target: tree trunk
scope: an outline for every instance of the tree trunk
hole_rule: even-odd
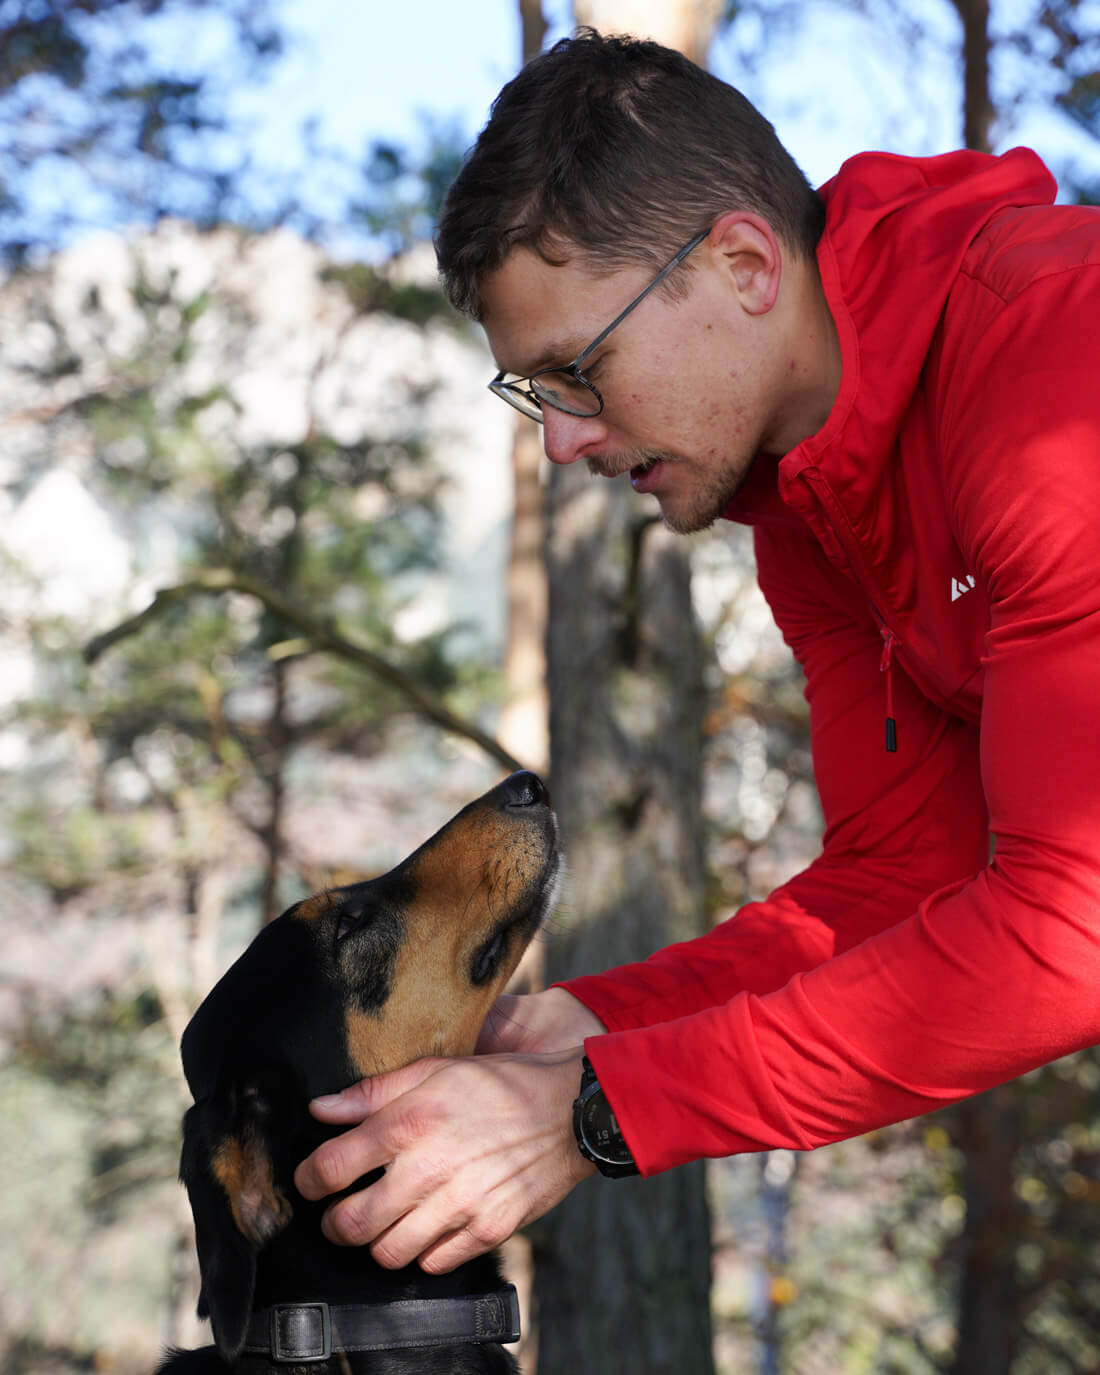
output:
[[[569,894],[546,950],[548,981],[628,962],[703,931],[705,875],[701,805],[703,683],[700,643],[692,612],[687,548],[651,519],[641,519],[628,486],[591,479],[580,464],[550,473],[546,554],[549,577],[548,677],[550,689],[551,787],[562,822],[570,875]],[[713,1375],[710,1309],[710,1222],[701,1162],[646,1181],[590,1179],[533,1229],[539,1375]],[[575,0],[576,22],[655,38],[703,62],[722,0],[648,0]]]
[[[497,735],[501,744],[528,767],[541,772],[547,767],[549,754],[545,640],[546,632],[546,571],[542,557],[545,535],[542,488],[539,473],[542,450],[540,430],[530,420],[517,414],[512,453],[514,495],[511,540],[506,580],[508,613],[503,665],[504,699]],[[539,947],[531,946],[525,960]]]
[[[503,669],[504,701],[497,736],[507,750],[539,773],[548,767],[549,755],[546,661],[547,578],[543,557],[545,539],[544,496],[540,479],[542,451],[541,429],[529,419],[515,414],[512,451],[513,517],[506,579],[508,608]],[[522,66],[540,53],[547,27],[540,0],[519,0]],[[540,987],[541,948],[536,942],[526,952],[521,973],[528,989]]]
[[[994,110],[990,89],[990,36],[989,32],[990,10],[989,0],[953,0],[963,25],[964,119],[964,140],[967,148],[984,152],[991,152],[991,132],[994,116]]]
[[[543,554],[545,539],[544,493],[540,479],[542,448],[540,428],[528,418],[515,414],[512,451],[513,513],[507,572],[507,617],[502,673],[504,698],[496,735],[505,748],[528,767],[542,773],[548,768],[549,752],[546,665],[547,578]],[[523,1375],[535,1375],[537,1367],[538,1329],[532,1309],[533,1264],[529,1239],[522,1233],[511,1238],[504,1248],[504,1266],[509,1279],[516,1285],[520,1297],[522,1341],[515,1351]],[[540,53],[547,29],[540,0],[519,0],[522,65]],[[538,940],[529,946],[508,987],[511,992],[527,993],[541,990],[544,986],[543,945]]]
[[[707,52],[717,24],[725,8],[723,0],[574,0],[574,15],[578,25],[589,25],[604,33],[624,33],[652,39],[682,52],[697,64],[706,65]]]
[[[268,787],[269,801],[268,819],[260,831],[265,851],[265,862],[261,893],[261,924],[265,926],[275,920],[281,909],[279,887],[282,853],[284,817],[286,797],[286,773],[290,744],[290,735],[287,717],[287,662],[278,658],[272,665],[273,707],[265,732],[267,758],[263,770]]]
[[[541,0],[519,0],[521,28],[521,60],[524,65],[540,52],[548,26],[542,10]]]
[[[701,648],[692,613],[687,549],[651,519],[641,521],[629,487],[590,478],[580,464],[551,474],[548,543],[550,610],[551,787],[562,822],[569,865],[569,894],[546,950],[551,980],[640,958],[667,943],[696,935],[703,929],[704,848],[700,805],[703,697]],[[534,1229],[540,1375],[628,1372],[632,1375],[708,1375],[713,1370],[709,1305],[710,1234],[701,1163],[645,1181],[589,1179]]]
[[[958,1244],[960,1259],[958,1338],[951,1375],[1004,1375],[1011,1370],[1023,1332],[1023,1298],[1016,1275],[1016,1248],[1024,1233],[1022,1205],[1016,1195],[1014,1165],[1021,1138],[1020,1085],[1010,1082],[964,1103],[955,1110],[955,1138],[966,1159],[966,1223]]]

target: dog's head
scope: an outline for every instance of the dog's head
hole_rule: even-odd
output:
[[[202,1283],[201,1314],[210,1313],[218,1349],[228,1362],[240,1351],[252,1306],[258,1252],[286,1227],[303,1202],[293,1189],[293,1170],[327,1133],[308,1113],[308,1100],[428,1055],[471,1054],[485,1016],[553,902],[559,866],[557,827],[545,788],[533,774],[513,775],[469,806],[394,870],[376,879],[321,893],[294,906],[263,930],[207,996],[184,1033],[182,1049],[185,1074],[196,1104],[185,1115],[181,1172],[194,1214]]]

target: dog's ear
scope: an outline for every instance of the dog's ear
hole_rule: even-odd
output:
[[[216,1347],[227,1364],[235,1360],[244,1344],[254,1295],[257,1252],[291,1221],[291,1205],[276,1183],[273,1160],[263,1127],[267,1109],[253,1090],[219,1101],[219,1095],[199,1102],[185,1114],[180,1176],[186,1187],[193,1212],[202,1285],[198,1316],[210,1316]]]

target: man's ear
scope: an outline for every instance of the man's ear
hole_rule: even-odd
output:
[[[783,250],[779,239],[768,221],[758,214],[747,211],[728,211],[715,222],[707,243],[717,253],[742,308],[750,315],[763,315],[771,310],[777,299],[783,271]]]
[[[202,1285],[198,1316],[210,1316],[217,1350],[228,1364],[237,1358],[245,1340],[254,1296],[257,1252],[291,1221],[291,1206],[276,1184],[270,1151],[262,1133],[262,1114],[250,1113],[246,1095],[245,1110],[236,1112],[227,1103],[221,1112],[211,1098],[199,1103],[185,1114],[180,1176],[186,1188],[193,1213]]]

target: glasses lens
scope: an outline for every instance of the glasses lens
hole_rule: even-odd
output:
[[[602,410],[602,400],[592,386],[574,374],[563,370],[550,370],[538,374],[530,379],[530,388],[539,401],[571,415],[580,416],[595,416]]]
[[[497,379],[488,385],[491,391],[528,417],[541,423],[542,419],[541,407],[538,400],[526,390],[512,384]]]

